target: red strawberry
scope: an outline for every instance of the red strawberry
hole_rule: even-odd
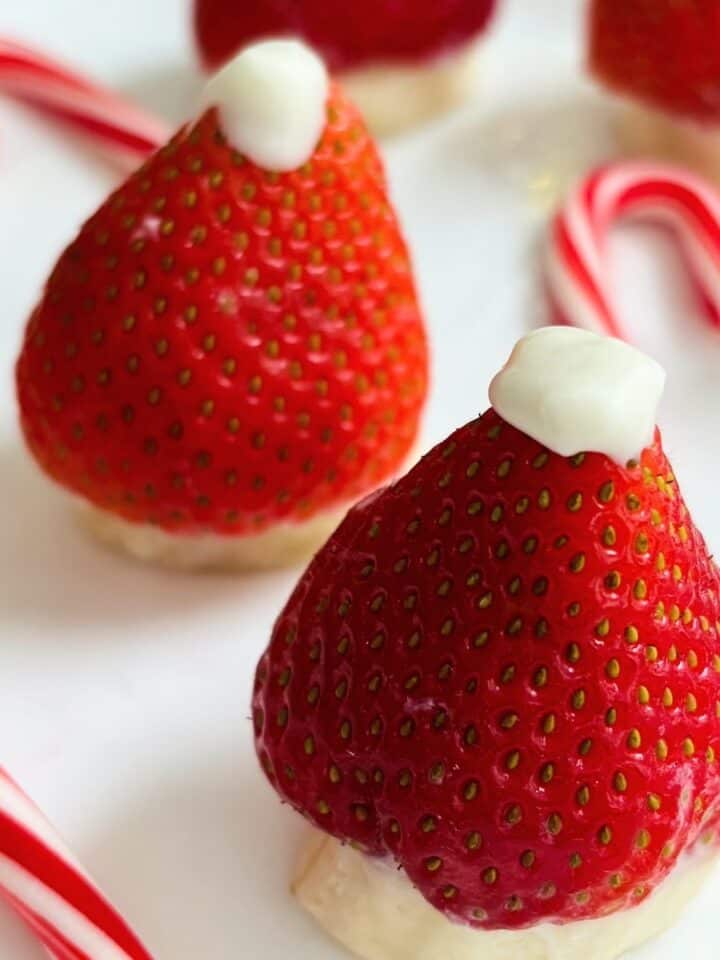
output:
[[[616,90],[664,110],[700,120],[717,122],[720,118],[720,0],[593,0],[590,16],[590,66],[598,78]]]
[[[492,410],[447,438],[402,480],[356,507],[307,570],[279,619],[256,676],[254,711],[258,755],[277,793],[323,830],[379,856],[391,854],[428,901],[452,919],[485,928],[519,928],[543,921],[564,922],[603,915],[640,902],[663,880],[684,850],[715,832],[720,814],[720,676],[718,573],[685,507],[658,434],[638,461],[621,467],[600,453],[561,458],[506,423]]]
[[[428,0],[419,6],[417,0],[357,0],[353,3],[329,3],[325,0],[258,0],[247,4],[240,0],[195,0],[195,28],[200,51],[206,66],[217,66],[246,44],[268,36],[289,34],[300,36],[318,50],[332,70],[339,71],[380,63],[410,62],[435,57],[459,47],[484,30],[494,11],[497,0]]]
[[[427,386],[427,346],[406,246],[390,204],[381,161],[358,113],[337,88],[331,88],[326,131],[308,163],[294,172],[279,174],[263,170],[230,148],[214,109],[183,129],[102,205],[63,254],[30,321],[16,372],[23,429],[29,446],[44,470],[57,482],[104,509],[138,524],[153,523],[170,532],[246,535],[284,520],[299,520],[363,494],[396,471],[414,443]]]

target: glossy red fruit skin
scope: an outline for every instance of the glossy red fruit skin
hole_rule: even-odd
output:
[[[355,109],[335,91],[329,111],[329,125],[311,161],[299,171],[281,175],[265,173],[230,149],[219,130],[214,110],[183,131],[119,189],[88,222],[58,262],[28,326],[17,369],[17,385],[23,431],[30,449],[46,473],[69,490],[134,523],[152,523],[175,533],[253,534],[280,520],[299,521],[362,495],[398,471],[415,440],[429,379],[427,345],[408,253],[388,198],[381,160]]]
[[[699,838],[713,839],[720,812],[720,659],[718,643],[718,573],[687,513],[658,437],[639,463],[624,469],[597,453],[567,460],[549,452],[490,412],[453,434],[400,481],[356,507],[309,567],[281,615],[258,668],[253,705],[258,756],[277,793],[321,829],[378,856],[392,855],[424,896],[451,919],[483,928],[519,928],[546,921],[563,923],[602,915],[640,903]]]
[[[689,0],[679,3],[674,0],[593,0],[590,10],[590,66],[593,73],[603,82],[618,92],[635,98],[651,106],[695,120],[713,123],[720,121],[720,2],[716,0]]]
[[[357,0],[351,3],[329,3],[325,0],[256,0],[251,4],[239,0],[195,0],[195,32],[202,60],[207,67],[214,68],[226,61],[241,48],[257,40],[280,35],[300,36],[320,53],[334,72],[381,63],[414,62],[434,58],[463,45],[486,29],[495,10],[497,0],[431,0],[420,5],[414,0]]]

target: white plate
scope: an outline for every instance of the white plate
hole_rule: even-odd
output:
[[[247,719],[251,672],[296,573],[236,580],[166,576],[107,555],[82,538],[59,501],[22,454],[15,424],[11,371],[22,325],[54,256],[113,184],[113,172],[84,148],[7,104],[0,106],[0,758],[46,810],[119,906],[127,913],[160,960],[215,960],[261,956],[269,960],[339,960],[343,954],[307,921],[287,895],[288,873],[302,825],[276,802],[256,769]],[[586,167],[613,152],[608,107],[579,76],[579,0],[510,0],[487,57],[484,87],[475,106],[386,150],[397,199],[414,248],[435,346],[434,392],[427,420],[426,442],[435,441],[486,406],[486,384],[518,336],[543,315],[536,248],[554,193]],[[713,545],[720,544],[716,470],[720,464],[720,335],[707,332],[672,249],[650,232],[621,232],[614,250],[623,307],[639,341],[669,367],[670,383],[662,414],[666,442],[697,519]],[[190,107],[196,84],[183,0],[1,0],[0,30],[36,41],[179,120]],[[694,906],[681,927],[637,957],[668,960],[682,952],[699,960],[716,956],[720,880]],[[0,915],[0,954],[4,960],[30,960],[42,955],[19,926],[5,913]]]

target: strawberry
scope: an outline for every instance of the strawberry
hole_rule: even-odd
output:
[[[342,71],[379,63],[411,62],[440,56],[466,43],[485,29],[495,9],[497,0],[427,0],[419,6],[417,0],[357,0],[353,3],[329,3],[325,0],[256,0],[252,3],[244,3],[239,0],[195,0],[195,29],[200,53],[206,65],[214,67],[228,59],[236,50],[257,39],[274,35],[299,35],[318,50],[333,71]]]
[[[712,0],[593,0],[590,15],[590,67],[599,79],[614,89],[657,108],[701,121],[717,122],[720,118],[720,1]]]
[[[377,857],[392,856],[429,903],[453,920],[490,930],[597,917],[638,904],[662,881],[685,850],[714,837],[720,815],[720,672],[718,573],[686,508],[657,432],[638,460],[621,466],[600,452],[561,457],[509,424],[492,408],[435,448],[403,479],[355,507],[305,573],[281,615],[258,668],[253,703],[257,753],[279,795],[322,830]]]
[[[357,111],[336,87],[331,87],[325,130],[309,162],[285,174],[264,170],[230,146],[214,107],[180,131],[102,205],[59,259],[28,325],[17,369],[17,385],[24,437],[39,464],[58,484],[134,524],[154,524],[171,533],[251,534],[284,520],[298,521],[367,492],[398,469],[414,442],[427,387],[427,346],[408,253],[389,199],[381,161]]]

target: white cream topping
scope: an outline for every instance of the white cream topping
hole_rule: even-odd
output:
[[[504,420],[560,455],[570,456],[583,452],[599,452],[622,464],[638,456],[653,440],[658,405],[664,389],[666,373],[658,363],[635,348],[619,340],[568,327],[545,327],[519,340],[505,366],[491,383],[489,393],[492,406]]]
[[[291,40],[270,40],[247,47],[209,80],[202,95],[202,107],[218,107],[223,130],[234,147],[258,165],[271,171],[286,172],[302,166],[312,155],[326,125],[326,107],[329,89],[328,73],[321,59],[302,42]]]

